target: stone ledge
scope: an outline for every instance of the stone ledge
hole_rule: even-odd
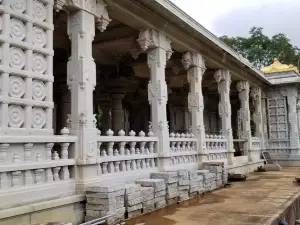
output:
[[[263,159],[258,161],[252,162],[243,163],[234,165],[228,165],[228,169],[232,169],[241,167],[248,166],[256,164],[262,163],[265,161]]]
[[[16,207],[2,210],[0,210],[0,219],[2,219],[20,215],[48,209],[58,207],[64,205],[72,204],[72,203],[84,201],[87,198],[83,195],[71,195],[73,196],[62,197],[62,198],[46,201],[30,204],[23,206]]]

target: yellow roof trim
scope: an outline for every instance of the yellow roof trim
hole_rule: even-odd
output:
[[[264,73],[272,73],[295,71],[298,75],[299,73],[299,72],[296,66],[292,65],[281,64],[277,58],[275,58],[273,64],[272,64],[269,66],[263,68],[260,70]]]

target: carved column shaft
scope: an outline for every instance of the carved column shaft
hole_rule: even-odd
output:
[[[184,67],[188,69],[188,80],[190,84],[190,90],[188,98],[188,107],[191,112],[192,122],[192,133],[197,137],[199,141],[198,152],[203,154],[205,151],[205,131],[203,111],[204,107],[203,97],[202,90],[202,78],[206,68],[205,67],[204,60],[200,54],[196,53],[191,53],[189,52],[184,55],[182,60]]]
[[[158,167],[162,170],[168,169],[170,165],[170,158],[169,135],[169,129],[167,119],[167,112],[166,107],[168,99],[167,85],[165,79],[165,69],[167,60],[171,57],[172,52],[171,47],[171,42],[169,38],[162,33],[152,29],[146,29],[141,31],[138,40],[137,40],[143,50],[148,52],[148,57],[147,61],[150,69],[150,77],[151,79],[148,85],[148,99],[151,106],[151,114],[152,130],[155,135],[159,138],[158,145],[159,163]]]
[[[68,63],[68,78],[67,82],[70,90],[71,90],[71,121],[70,129],[71,133],[78,136],[78,150],[77,154],[80,159],[83,160],[90,158],[96,157],[96,146],[97,148],[96,138],[97,132],[95,126],[95,117],[93,114],[93,93],[96,82],[96,69],[94,61],[92,57],[92,43],[95,33],[95,20],[93,15],[83,10],[78,11],[69,15],[68,22],[68,32],[71,42],[71,56]]]
[[[252,149],[252,143],[251,130],[250,117],[249,98],[249,93],[250,89],[249,84],[247,81],[239,81],[237,84],[237,88],[239,92],[240,106],[240,108],[238,114],[241,125],[241,130],[239,134],[238,135],[240,139],[243,139],[247,141],[245,145],[244,146],[244,153],[248,155],[248,151]]]
[[[231,122],[231,111],[230,96],[230,92],[231,76],[230,71],[222,69],[221,69],[217,71],[216,72],[214,76],[218,84],[219,100],[219,114],[221,118],[221,122],[222,128],[221,126],[222,134],[226,137],[227,141],[228,157],[228,162],[229,164],[233,164],[233,159],[234,155],[233,154],[235,151],[233,145],[232,125]]]
[[[148,65],[150,69],[151,76],[151,80],[148,85],[148,89],[149,91],[148,95],[149,99],[149,102],[151,106],[151,114],[152,130],[154,134],[159,136],[159,150],[161,155],[166,155],[169,151],[169,131],[167,119],[167,112],[166,107],[168,98],[167,89],[167,85],[165,79],[166,54],[165,50],[161,48],[156,48],[148,51]]]
[[[240,107],[239,111],[238,112],[238,117],[241,129],[238,134],[239,139],[242,139],[247,141],[243,145],[244,154],[249,156],[248,157],[249,161],[252,161],[252,154],[248,151],[252,150],[252,144],[251,129],[250,118],[249,97],[249,93],[250,89],[249,84],[247,81],[239,81],[237,84],[237,90],[239,91]]]
[[[252,98],[253,102],[254,108],[253,120],[255,125],[255,136],[260,138],[261,143],[261,148],[264,149],[264,140],[263,127],[263,123],[262,106],[262,102],[261,89],[259,88],[252,88],[251,93]]]

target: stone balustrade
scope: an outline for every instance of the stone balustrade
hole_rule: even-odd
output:
[[[10,136],[0,137],[0,197],[3,201],[0,202],[0,207],[10,205],[19,204],[21,199],[25,202],[41,198],[53,197],[53,195],[68,194],[66,193],[75,192],[75,183],[72,171],[75,164],[75,159],[70,157],[70,148],[72,144],[76,141],[77,137],[73,136],[69,136],[69,130],[65,128],[61,130],[61,135],[49,136]]]
[[[206,134],[206,142],[205,140],[206,145],[207,159],[210,161],[223,160],[227,159],[227,150],[228,152],[227,146],[227,142],[225,136],[219,135],[214,135]]]
[[[120,130],[116,136],[114,136],[114,132],[111,130],[106,131],[106,136],[101,136],[100,131],[97,138],[97,163],[99,164],[98,173],[103,175],[108,174],[126,172],[149,169],[157,168],[158,160],[157,146],[158,138],[153,136],[153,133],[150,131],[147,136],[144,131],[140,131],[137,137],[135,131],[129,131],[128,137],[123,130]]]
[[[171,166],[183,165],[188,164],[196,164],[197,162],[197,144],[198,140],[196,138],[195,139],[193,134],[186,133],[188,134],[181,133],[183,134],[175,133],[170,133],[170,142],[171,162]]]

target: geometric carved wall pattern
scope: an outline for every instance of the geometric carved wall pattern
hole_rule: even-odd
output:
[[[273,98],[267,100],[268,106],[268,113],[269,133],[269,139],[271,140],[288,141],[289,139],[288,127],[287,114],[287,109],[286,98]]]
[[[33,134],[40,135],[53,134],[52,128],[53,102],[52,94],[53,80],[53,0],[0,0],[0,94],[0,135],[21,134]]]

